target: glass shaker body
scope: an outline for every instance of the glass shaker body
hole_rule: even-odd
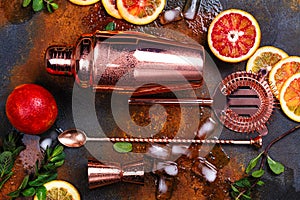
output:
[[[128,92],[135,92],[135,94],[148,94],[159,93],[174,90],[178,90],[201,87],[203,79],[202,77],[205,52],[204,48],[200,45],[179,42],[143,33],[137,32],[97,31],[93,34],[84,34],[78,40],[75,46],[51,46],[47,49],[45,57],[47,71],[51,74],[60,75],[74,75],[77,83],[84,88],[91,87],[94,91],[108,90],[112,90],[125,93]]]

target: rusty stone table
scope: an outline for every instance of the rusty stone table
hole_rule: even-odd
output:
[[[53,77],[46,73],[43,60],[45,51],[48,46],[54,44],[73,44],[80,34],[92,32],[96,30],[104,30],[106,24],[114,19],[106,15],[100,3],[90,6],[79,6],[72,4],[66,0],[58,0],[60,8],[51,15],[45,11],[35,13],[29,8],[21,8],[22,0],[1,0],[0,5],[0,108],[0,119],[1,123],[0,132],[2,137],[12,128],[5,115],[5,104],[7,96],[15,86],[24,83],[37,83],[48,89],[56,98],[60,111],[57,122],[62,128],[66,129],[74,126],[72,119],[72,91],[74,84],[73,79],[69,77]],[[262,38],[261,45],[272,45],[283,49],[290,55],[300,55],[300,2],[296,0],[284,1],[261,0],[257,1],[230,1],[226,0],[214,1],[209,0],[207,4],[216,6],[203,7],[201,12],[210,12],[207,8],[211,8],[214,14],[223,9],[232,8],[244,9],[254,15],[259,23],[262,30]],[[284,164],[286,171],[279,176],[275,176],[268,170],[264,177],[265,185],[255,191],[255,199],[300,199],[300,150],[299,146],[300,138],[298,131],[281,141],[272,148],[270,153],[272,157]],[[155,186],[151,186],[149,190],[140,188],[143,186],[120,183],[93,190],[88,189],[86,169],[89,152],[84,147],[77,149],[66,149],[67,156],[65,164],[59,172],[59,177],[72,182],[79,190],[83,199],[153,199],[155,194],[149,194]],[[286,118],[277,105],[268,124],[269,133],[264,139],[264,147],[277,136],[298,124]],[[224,150],[235,162],[236,166],[240,166],[238,170],[239,175],[251,158],[257,155],[258,151],[248,146],[223,146]],[[206,35],[205,24],[201,26],[196,22],[187,24],[183,21],[167,26],[168,28],[175,29],[188,35],[203,45],[208,50],[205,39]],[[223,77],[235,71],[245,69],[245,62],[234,64],[224,63],[213,57]],[[101,97],[101,111],[108,114],[110,94],[103,93]],[[113,120],[110,115],[102,122],[107,132],[112,131]],[[137,27],[115,19],[119,31]],[[238,138],[241,136],[224,128],[221,136]],[[168,1],[168,7],[183,6],[184,1]],[[189,194],[178,194],[172,198],[189,199]],[[204,21],[207,25],[214,16],[205,15]],[[145,195],[140,198],[133,194]],[[202,195],[199,198],[205,199]]]

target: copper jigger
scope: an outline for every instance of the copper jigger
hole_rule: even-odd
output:
[[[89,189],[100,187],[118,182],[123,181],[121,182],[125,182],[137,184],[144,184],[144,163],[143,161],[139,161],[131,163],[121,165],[120,163],[112,162],[102,162],[98,160],[94,159],[89,159],[88,162],[88,175]]]

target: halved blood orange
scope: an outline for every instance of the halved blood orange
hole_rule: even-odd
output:
[[[273,46],[264,46],[257,49],[257,50],[250,58],[247,63],[246,70],[246,71],[250,72],[258,73],[261,69],[265,69],[268,73],[273,68],[276,63],[285,58],[288,57],[288,54],[281,49],[278,48]]]
[[[283,111],[289,118],[295,121],[300,122],[300,73],[296,73],[287,79],[284,83],[282,89],[280,93],[280,104]]]
[[[122,17],[119,13],[118,8],[117,10],[116,0],[102,0],[102,4],[105,9],[107,13],[113,17],[117,18],[118,19],[122,19]]]
[[[296,56],[291,56],[282,60],[275,64],[275,65],[272,69],[269,74],[269,82],[272,87],[274,95],[278,98],[279,98],[279,94],[283,85],[286,80],[294,74],[300,72],[300,57]]]
[[[166,2],[166,0],[117,0],[117,7],[119,12],[122,17],[122,18],[131,23],[139,25],[142,25],[150,23],[156,19],[162,11],[164,9]]]
[[[95,3],[101,0],[68,0],[71,2],[78,5],[90,5]]]
[[[220,59],[224,61],[234,63],[246,60],[256,51],[260,44],[261,37],[261,33],[259,25],[255,18],[249,13],[242,10],[236,9],[230,9],[221,12],[216,16],[212,22],[209,27],[208,34],[208,44],[213,54]]]

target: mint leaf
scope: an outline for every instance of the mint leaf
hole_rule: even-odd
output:
[[[263,153],[262,151],[260,154],[251,160],[250,161],[245,171],[246,171],[247,174],[252,170],[254,169]]]
[[[59,6],[57,5],[59,4],[53,3],[50,4],[54,10],[58,9]]]
[[[251,200],[251,197],[247,195],[243,194],[242,196],[244,199]]]
[[[61,145],[57,145],[54,149],[51,155],[51,159],[52,158],[62,153],[64,149],[65,148]]]
[[[29,179],[29,175],[25,176],[23,180],[18,189],[18,190],[22,190],[25,189],[28,183]]]
[[[261,186],[265,184],[264,182],[260,180],[260,181],[257,182],[257,185]]]
[[[105,30],[107,31],[111,31],[115,30],[116,26],[114,22],[110,22],[106,25]]]
[[[36,193],[38,200],[46,200],[46,195],[47,191],[45,186],[41,186],[37,188]]]
[[[27,7],[31,2],[31,0],[23,0],[22,6],[25,7]]]
[[[46,5],[48,12],[52,13],[53,12],[51,7],[49,3],[46,4]]]
[[[113,147],[117,152],[122,153],[126,153],[132,151],[132,144],[127,142],[118,142],[114,144]]]
[[[258,169],[260,170],[257,170],[253,172],[252,171],[252,176],[255,178],[259,178],[263,176],[264,174],[264,170],[262,169]]]
[[[37,178],[29,182],[29,184],[30,186],[37,187],[41,186],[46,183],[57,178],[57,174],[56,172],[54,173],[49,173],[51,172],[44,174],[40,174]]]
[[[239,193],[239,190],[233,185],[231,185],[231,189],[235,192]]]
[[[284,173],[284,167],[281,163],[277,162],[270,158],[272,157],[268,156],[267,157],[267,162],[269,166],[273,173],[277,174],[278,175],[282,173],[283,171]]]
[[[24,197],[30,197],[34,195],[35,195],[36,192],[34,188],[32,187],[30,187],[26,189],[21,192]]]
[[[251,183],[250,182],[247,178],[242,178],[244,179],[241,179],[235,182],[234,184],[237,186],[242,188],[247,187],[247,188],[251,187]]]
[[[20,190],[16,190],[12,192],[11,192],[8,194],[7,195],[13,198],[15,198],[19,197],[20,193]]]
[[[66,156],[64,152],[60,153],[60,154],[55,156],[55,157],[50,158],[49,162],[50,161],[51,162],[55,162],[64,160]]]
[[[44,7],[43,0],[33,0],[33,2],[32,7],[35,12],[41,11]]]
[[[55,168],[57,168],[63,165],[64,164],[64,160],[59,161],[54,163]]]

